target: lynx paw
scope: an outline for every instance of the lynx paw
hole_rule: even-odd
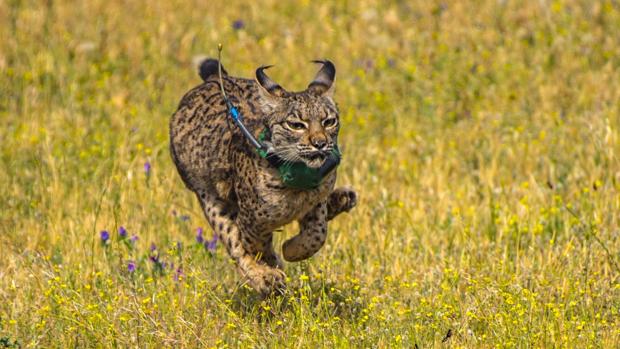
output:
[[[283,293],[285,288],[285,283],[286,275],[282,270],[264,265],[258,265],[250,271],[245,273],[248,280],[249,285],[264,296],[274,293]]]
[[[328,220],[332,219],[339,214],[343,212],[347,212],[357,205],[357,194],[352,188],[344,187],[335,189],[330,195],[328,199]]]

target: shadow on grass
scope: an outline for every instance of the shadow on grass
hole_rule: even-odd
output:
[[[336,317],[349,322],[357,321],[360,317],[363,309],[368,306],[368,302],[355,286],[347,283],[340,284],[322,279],[318,279],[311,282],[290,283],[283,294],[273,294],[267,297],[263,297],[247,286],[241,286],[229,291],[231,295],[230,309],[243,318],[254,318],[260,321],[276,320],[286,315],[299,313],[303,307],[305,313],[309,311],[312,317],[325,320]]]

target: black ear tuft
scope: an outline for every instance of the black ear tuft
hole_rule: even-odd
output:
[[[211,77],[213,76],[218,77],[218,69],[219,61],[211,58],[207,58],[200,64],[199,69],[199,74],[203,81],[207,81]],[[222,75],[227,76],[228,74],[222,65]]]

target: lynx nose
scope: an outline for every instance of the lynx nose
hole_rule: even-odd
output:
[[[319,150],[323,150],[326,147],[327,143],[326,139],[322,137],[316,137],[310,140],[313,146]]]

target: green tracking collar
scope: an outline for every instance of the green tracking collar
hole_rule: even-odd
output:
[[[257,151],[261,157],[267,159],[273,166],[277,168],[284,185],[290,188],[306,190],[317,188],[321,183],[324,177],[331,172],[334,168],[338,166],[341,158],[341,153],[336,145],[330,153],[321,167],[317,168],[308,167],[304,162],[288,162],[283,160],[266,150],[258,147]],[[269,132],[266,128],[259,136],[259,142],[262,142],[267,136]]]

